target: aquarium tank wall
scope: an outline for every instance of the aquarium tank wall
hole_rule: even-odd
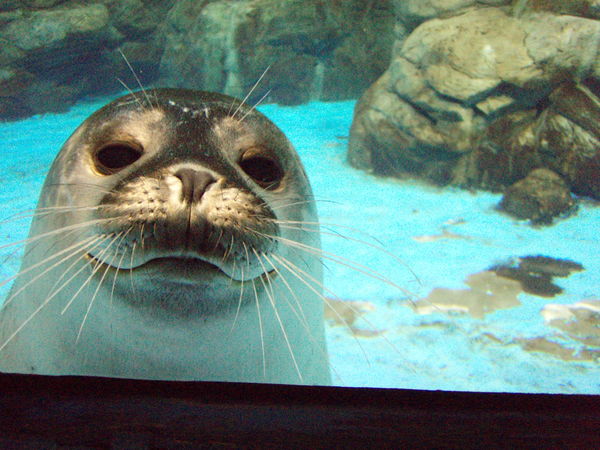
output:
[[[88,116],[118,97],[133,92],[142,109],[153,107],[152,88],[181,88],[220,93],[241,99],[249,117],[256,109],[276,124],[295,147],[310,183],[315,201],[319,223],[286,224],[320,236],[321,250],[296,247],[323,268],[323,283],[290,266],[278,268],[296,273],[294,283],[320,295],[327,348],[312,356],[323,361],[334,385],[442,390],[599,394],[600,390],[600,242],[600,3],[595,0],[205,0],[20,0],[0,4],[0,130],[5,156],[2,163],[1,288],[5,311],[18,302],[32,302],[30,312],[16,319],[0,318],[0,359],[9,357],[11,345],[26,330],[45,326],[40,317],[56,301],[73,306],[80,316],[68,348],[92,338],[94,314],[108,297],[75,285],[71,298],[61,299],[60,286],[68,285],[70,261],[57,251],[29,270],[63,270],[47,292],[24,296],[10,289],[28,269],[21,266],[33,217],[61,213],[36,207],[45,177],[62,145]],[[248,327],[259,331],[262,351],[256,354],[256,365],[268,366],[265,350],[272,346],[285,348],[282,365],[295,365],[299,383],[305,382],[295,357],[305,351],[287,338],[299,334],[309,347],[317,339],[306,325],[301,299],[291,289],[257,297],[246,322],[240,321],[235,300],[225,328]],[[293,320],[278,321],[278,304],[292,304]],[[269,315],[278,323],[274,333],[263,333],[263,319]],[[103,274],[91,269],[90,280]],[[189,108],[172,100],[172,107]]]

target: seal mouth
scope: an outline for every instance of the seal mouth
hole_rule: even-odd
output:
[[[243,280],[233,277],[217,265],[210,262],[204,259],[194,257],[172,256],[163,256],[150,259],[137,266],[129,268],[119,268],[100,260],[93,255],[88,253],[86,256],[90,262],[116,272],[125,272],[130,273],[138,271],[157,272],[174,276],[180,279],[187,280],[191,283],[209,277],[216,277],[225,278],[235,283],[241,283],[262,277],[273,278],[278,272],[274,269],[261,273],[257,276],[248,278]]]

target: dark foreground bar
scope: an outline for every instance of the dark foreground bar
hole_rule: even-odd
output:
[[[399,446],[448,448],[490,447],[531,448],[600,448],[600,396],[560,395],[494,394],[372,389],[305,387],[250,384],[157,382],[79,377],[49,377],[0,374],[0,448],[87,448],[210,448],[214,447],[307,448],[371,448]]]

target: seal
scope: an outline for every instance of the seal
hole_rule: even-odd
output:
[[[302,164],[288,139],[269,119],[242,101],[220,94],[181,89],[156,89],[119,98],[92,114],[66,142],[52,164],[41,193],[19,273],[0,313],[0,371],[25,373],[87,375],[151,379],[330,384],[329,362],[325,343],[319,232],[305,230],[305,225],[318,223],[311,188]]]

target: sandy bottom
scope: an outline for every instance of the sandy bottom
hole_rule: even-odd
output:
[[[413,182],[377,178],[350,168],[344,158],[354,102],[334,103],[313,103],[299,107],[264,106],[259,108],[283,129],[300,153],[312,183],[323,227],[323,250],[347,259],[342,263],[326,260],[326,295],[336,310],[328,320],[328,342],[335,382],[340,385],[455,390],[568,393],[600,393],[600,309],[594,309],[600,297],[600,239],[597,232],[600,221],[600,208],[584,200],[576,216],[545,228],[533,228],[495,212],[500,195],[448,189],[440,190]],[[3,218],[33,208],[49,165],[65,139],[91,113],[109,99],[81,104],[66,114],[40,116],[16,123],[0,124],[4,153],[1,169]],[[540,255],[577,262],[585,269],[552,280],[564,292],[548,298],[523,291],[518,283],[489,273],[470,278],[495,265],[529,255]],[[0,246],[26,237],[29,220],[9,220],[0,226]],[[21,250],[8,247],[0,249],[0,279],[7,279],[17,271]],[[588,304],[571,315],[565,305]],[[547,318],[563,315],[563,319],[550,323]],[[442,297],[448,304],[431,305]],[[11,283],[3,284],[1,299]],[[430,295],[438,287],[437,296]]]

